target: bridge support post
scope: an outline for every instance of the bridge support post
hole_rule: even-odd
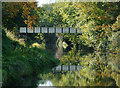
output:
[[[70,71],[70,65],[68,65],[68,71]]]
[[[77,70],[77,65],[75,65],[75,70]]]
[[[63,71],[63,65],[61,65],[61,71]]]

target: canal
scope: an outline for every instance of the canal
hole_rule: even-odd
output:
[[[57,34],[55,35],[54,34],[52,39],[55,40],[53,44],[50,39],[49,38],[46,45],[46,49],[50,50],[56,58],[60,60],[60,64],[54,68],[48,73],[42,74],[40,74],[40,79],[38,85],[38,87],[45,86],[83,86],[113,86],[120,87],[120,67],[119,60],[120,58],[118,53],[109,52],[109,50],[104,52],[100,51],[97,51],[90,47],[82,46],[80,46],[81,50],[79,50],[78,46],[77,48],[68,41],[66,37],[66,39],[61,35],[59,34]],[[52,43],[52,44],[49,44],[49,42]]]

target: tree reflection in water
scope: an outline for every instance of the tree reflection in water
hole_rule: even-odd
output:
[[[74,71],[63,72],[59,72],[52,74],[54,73],[45,74],[41,76],[42,78],[42,80],[51,80],[53,84],[53,86],[115,86],[120,87],[120,81],[119,83],[120,75],[120,71],[119,56],[118,54],[106,53],[94,52],[94,53],[77,57],[78,58],[80,58],[81,62],[80,60],[79,64],[82,65],[82,69],[72,72]],[[65,57],[64,58],[65,60]]]

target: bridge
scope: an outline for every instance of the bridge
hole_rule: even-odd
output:
[[[81,67],[83,66],[77,65],[78,66],[74,65],[60,65],[52,69],[54,74],[54,72],[69,71],[75,71],[83,68]]]
[[[48,36],[53,38],[51,39],[55,41],[48,40],[45,47],[46,47],[46,49],[51,51],[56,58],[60,58],[63,54],[64,43],[67,44],[65,41],[62,41],[63,37],[60,35],[58,34],[61,33],[73,33],[71,34],[75,33],[74,34],[76,33],[82,35],[82,33],[81,29],[77,28],[63,27],[34,27],[33,30],[32,30],[27,27],[20,27],[19,29],[19,33],[24,35],[25,33],[27,39],[27,36],[31,36],[26,34],[42,33],[45,34],[49,33],[52,35]],[[61,41],[63,42],[60,42]]]
[[[22,34],[26,34],[30,33],[28,34],[41,33],[45,33],[43,34],[47,33],[45,34],[50,33],[51,35],[49,36],[54,35],[54,37],[52,37],[52,41],[53,40],[52,42],[50,38],[50,41],[46,43],[46,46],[45,46],[47,50],[50,50],[56,58],[60,58],[63,54],[63,47],[64,49],[63,44],[64,42],[62,40],[63,37],[58,34],[61,33],[77,33],[81,35],[82,33],[81,29],[77,28],[71,28],[63,27],[65,28],[61,27],[34,27],[33,30],[32,30],[27,27],[20,27],[19,33]],[[79,66],[71,65],[60,65],[52,69],[53,71],[53,72],[68,71],[74,71],[80,69],[82,69],[82,66],[77,65]],[[58,42],[58,45],[56,45],[57,43],[55,42]],[[28,36],[27,34],[26,36]],[[57,36],[57,40],[56,38]],[[63,42],[60,42],[61,41]]]
[[[77,28],[71,28],[63,27],[65,28],[55,27],[34,27],[33,30],[32,30],[27,27],[20,27],[20,33],[78,33],[82,34],[82,33],[81,29]]]

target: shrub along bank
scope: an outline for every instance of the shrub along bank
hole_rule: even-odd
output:
[[[52,56],[51,53],[39,48],[34,47],[34,48],[25,47],[21,45],[17,42],[9,39],[6,35],[5,31],[3,29],[2,38],[2,62],[3,82],[3,88],[7,86],[11,86],[9,87],[15,86],[19,87],[28,86],[32,86],[32,88],[37,86],[38,75],[41,73],[44,73],[49,71],[59,63],[59,61]]]

